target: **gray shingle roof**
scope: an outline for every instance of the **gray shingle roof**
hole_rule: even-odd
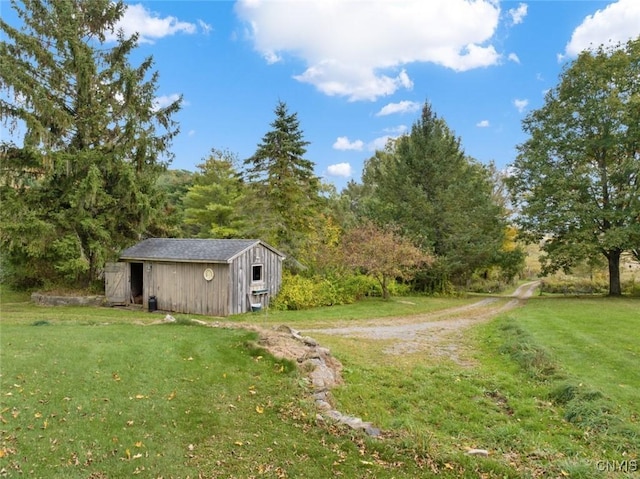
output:
[[[190,262],[229,262],[235,257],[247,249],[259,243],[282,256],[282,254],[262,241],[255,239],[186,239],[164,238],[150,238],[124,250],[120,257],[124,260],[159,260]]]

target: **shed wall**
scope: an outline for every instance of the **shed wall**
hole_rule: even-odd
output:
[[[282,270],[282,258],[261,244],[257,244],[232,261],[229,272],[230,278],[229,286],[230,290],[229,299],[229,308],[230,314],[237,314],[250,311],[250,303],[260,303],[263,308],[267,308],[269,299],[277,294],[281,286]],[[252,281],[252,269],[253,265],[263,265],[263,282],[257,283]],[[266,289],[266,294],[251,294],[256,291],[261,291]]]
[[[229,314],[229,290],[228,286],[229,274],[229,268],[228,264],[202,263],[158,262],[146,261],[144,265],[144,304],[146,309],[150,296],[156,296],[158,309],[175,312],[219,316],[225,316]],[[214,278],[208,282],[204,277],[204,271],[210,267],[214,272]]]

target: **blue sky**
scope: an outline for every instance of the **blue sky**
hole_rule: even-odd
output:
[[[243,159],[251,156],[274,118],[273,110],[279,100],[286,102],[291,112],[297,112],[306,140],[310,142],[306,157],[316,163],[316,173],[340,189],[351,179],[359,181],[364,161],[389,138],[404,133],[419,116],[421,107],[427,100],[461,140],[464,152],[482,162],[493,161],[502,169],[514,160],[516,145],[525,140],[520,124],[526,113],[542,105],[545,91],[556,85],[563,66],[581,50],[597,44],[622,41],[640,35],[640,0],[515,2],[492,0],[323,0],[157,1],[131,2],[120,26],[127,32],[138,31],[142,37],[133,62],[150,55],[155,58],[155,68],[159,73],[159,103],[183,94],[184,105],[177,117],[182,131],[173,144],[175,156],[171,168],[194,170],[212,148],[229,149]],[[0,1],[1,13],[8,22],[16,21],[7,0]],[[3,128],[0,132],[5,140],[9,133]]]

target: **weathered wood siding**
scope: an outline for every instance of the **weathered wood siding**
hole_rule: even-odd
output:
[[[233,260],[230,266],[229,275],[230,279],[229,310],[229,314],[237,314],[250,311],[250,303],[260,303],[263,308],[267,308],[269,299],[276,295],[280,288],[282,275],[282,258],[261,244],[257,244]],[[252,281],[252,269],[253,265],[263,265],[263,282],[257,283]],[[268,290],[266,294],[252,294],[254,291]]]
[[[129,264],[123,262],[111,263],[109,262],[105,264],[105,296],[108,303],[113,304],[128,304],[130,301],[131,290],[130,286],[129,273],[130,269]]]
[[[202,263],[160,262],[144,262],[144,295],[143,299],[145,310],[148,306],[149,296],[156,296],[158,309],[167,311],[216,316],[227,316],[229,312],[229,266],[225,264]],[[204,277],[204,271],[210,267],[214,272],[214,278],[208,282]]]

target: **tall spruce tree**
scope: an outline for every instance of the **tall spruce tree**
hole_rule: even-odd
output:
[[[178,129],[171,116],[179,109],[180,100],[161,108],[154,102],[159,76],[151,70],[153,62],[149,57],[138,66],[132,66],[128,58],[137,45],[137,36],[127,37],[113,29],[127,7],[121,0],[25,0],[21,2],[11,1],[22,25],[17,28],[0,19],[0,26],[5,38],[0,44],[0,117],[15,133],[24,132],[22,145],[1,143],[2,179],[0,185],[3,205],[0,237],[5,265],[19,282],[38,284],[44,279],[85,284],[99,278],[105,261],[113,258],[121,248],[140,238],[152,222],[159,203],[155,181],[171,157],[167,150]]]
[[[254,226],[252,233],[262,236],[289,255],[295,256],[300,249],[306,235],[310,229],[310,222],[317,211],[320,199],[320,181],[314,173],[314,163],[304,158],[308,142],[304,140],[296,113],[289,113],[285,102],[279,101],[275,109],[276,118],[271,124],[272,130],[266,133],[253,156],[245,160],[246,177],[251,189],[247,213]]]
[[[500,253],[506,230],[505,211],[494,200],[490,169],[465,155],[459,140],[449,128],[445,121],[436,115],[426,102],[421,117],[414,124],[409,134],[399,138],[366,162],[363,178],[364,187],[368,194],[362,201],[361,212],[380,225],[394,224],[408,237],[425,250],[435,254],[436,260],[432,267],[418,278],[425,289],[442,289],[449,281],[463,285],[475,271],[500,263]]]

